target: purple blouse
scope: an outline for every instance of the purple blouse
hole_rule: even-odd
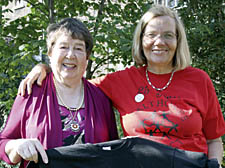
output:
[[[59,112],[59,106],[57,100],[56,93],[53,81],[53,75],[51,72],[46,78],[41,87],[35,84],[33,87],[32,94],[24,97],[18,95],[14,103],[9,116],[5,127],[0,134],[0,159],[12,165],[5,152],[5,146],[8,141],[12,139],[27,138],[37,138],[41,142],[45,149],[48,149],[64,145],[63,143],[62,125]],[[84,86],[84,95],[85,111],[86,121],[84,130],[85,132],[85,143],[96,143],[116,139],[118,138],[114,113],[111,107],[111,103],[101,90],[83,78]],[[27,161],[22,162],[20,167],[26,167]]]
[[[85,116],[85,110],[86,109],[82,108],[77,111],[77,114],[75,114],[75,111],[71,111],[71,113],[66,107],[59,105],[59,109],[62,123],[62,130],[63,146],[71,145],[74,144],[85,143],[84,133],[85,123],[86,123]],[[75,121],[74,120],[79,124],[79,129],[76,131],[72,131],[71,126],[71,121]],[[72,117],[71,115],[72,112]]]

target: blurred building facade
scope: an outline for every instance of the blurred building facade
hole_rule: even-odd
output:
[[[13,12],[9,12],[5,13],[5,17],[10,18],[10,20],[14,20],[20,17],[22,17],[26,15],[30,12],[30,8],[28,7],[27,6],[27,2],[23,0],[17,1],[19,0],[14,0],[13,2],[9,2],[9,5],[7,7],[3,7],[3,9],[6,9],[7,8],[11,10]],[[154,4],[159,4],[171,7],[177,6],[178,2],[178,0],[154,0]]]
[[[178,0],[154,0],[154,4],[159,4],[164,5],[170,7],[174,7],[178,5]]]
[[[11,11],[4,13],[4,17],[7,18],[9,18],[11,20],[15,20],[20,17],[26,16],[29,12],[30,14],[30,8],[27,7],[27,2],[23,0],[19,1],[14,0],[13,2],[9,2],[8,6],[4,7],[3,5],[3,10],[6,9],[10,9]]]

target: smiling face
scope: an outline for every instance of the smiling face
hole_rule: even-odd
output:
[[[63,34],[59,35],[55,42],[55,43],[52,48],[52,50],[49,56],[50,60],[50,64],[55,77],[58,81],[67,85],[68,85],[72,84],[74,80],[79,81],[82,77],[85,72],[87,64],[87,56],[85,44],[84,40],[74,39],[69,35],[65,33],[61,33]]]
[[[173,67],[172,66],[173,58],[175,54],[177,46],[176,31],[176,27],[174,19],[168,16],[159,16],[150,20],[148,24],[146,26],[142,40],[143,51],[148,63],[148,66],[149,70],[158,69],[162,69],[163,72],[169,72],[171,71]]]

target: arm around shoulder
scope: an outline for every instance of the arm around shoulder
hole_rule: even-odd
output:
[[[26,89],[29,95],[32,91],[32,87],[35,81],[37,81],[37,83],[40,87],[42,85],[42,81],[46,78],[47,73],[51,72],[51,70],[49,66],[45,64],[37,64],[31,71],[24,80],[22,80],[19,86],[18,90],[18,94],[24,96],[25,94]]]

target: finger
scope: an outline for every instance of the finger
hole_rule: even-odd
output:
[[[32,86],[33,84],[37,79],[39,75],[40,74],[36,74],[36,75],[29,77],[29,78],[26,83],[27,87],[27,91],[29,95],[32,93]]]
[[[19,85],[18,92],[17,90],[17,95],[19,95],[23,96],[21,92],[21,86],[22,88],[21,83],[24,81],[22,80]]]
[[[48,157],[46,152],[40,142],[38,141],[36,144],[36,148],[37,150],[40,154],[44,163],[47,164],[48,162]]]
[[[42,74],[41,72],[39,77],[38,78],[37,83],[40,87],[42,85],[42,81],[45,79],[46,75],[46,71],[42,71]]]
[[[23,148],[22,146],[18,148],[17,153],[25,160],[29,160],[31,158],[31,154],[28,148],[30,148],[28,146],[24,146]]]
[[[38,153],[35,146],[31,145],[30,147],[29,145],[29,151],[31,155],[29,158],[30,161],[34,161],[36,164],[38,161]]]
[[[23,96],[25,95],[25,89],[24,85],[25,79],[23,79],[20,83],[18,90],[18,93],[16,94]]]

